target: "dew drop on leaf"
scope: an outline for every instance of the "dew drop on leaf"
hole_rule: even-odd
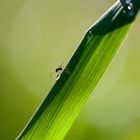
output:
[[[128,16],[134,16],[135,13],[133,5],[133,0],[121,0],[121,2],[123,6],[123,13]]]

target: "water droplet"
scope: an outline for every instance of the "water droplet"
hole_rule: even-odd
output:
[[[121,2],[124,8],[123,9],[123,13],[129,16],[134,16],[135,13],[133,5],[133,0],[121,0]]]

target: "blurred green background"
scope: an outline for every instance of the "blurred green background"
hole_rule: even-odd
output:
[[[0,0],[0,140],[14,140],[23,128],[43,98],[45,97],[55,81],[56,76],[55,69],[60,65],[65,66],[78,45],[86,30],[116,1],[114,0],[61,0],[57,1],[51,0]],[[102,78],[73,126],[66,137],[65,140],[135,140],[140,140],[140,60],[140,38],[139,40],[140,32],[139,27],[140,19],[140,15],[138,15],[133,27],[125,41]]]

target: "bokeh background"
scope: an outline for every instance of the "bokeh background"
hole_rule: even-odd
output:
[[[46,0],[0,0],[0,140],[14,140],[23,128],[43,98],[45,97],[55,81],[56,76],[55,69],[59,66],[65,66],[71,56],[78,45],[86,30],[116,1],[114,0]],[[140,20],[140,16],[139,14],[128,36],[97,86],[93,93],[90,97],[75,123],[64,140],[125,140],[140,140],[140,38],[139,40],[140,32],[139,26]]]

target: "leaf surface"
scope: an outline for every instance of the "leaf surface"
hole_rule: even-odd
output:
[[[37,140],[41,139],[46,140],[62,140],[65,136],[75,120],[87,100],[89,96],[93,91],[93,90],[100,79],[113,58],[125,37],[128,31],[130,26],[133,21],[138,10],[138,7],[133,7],[135,11],[135,15],[129,15],[125,5],[118,1],[87,31],[80,44],[68,63],[60,76],[56,81],[55,85],[52,88],[48,95],[43,101],[29,122],[25,128],[21,133],[17,139],[21,139],[25,140],[29,139],[33,140]]]

